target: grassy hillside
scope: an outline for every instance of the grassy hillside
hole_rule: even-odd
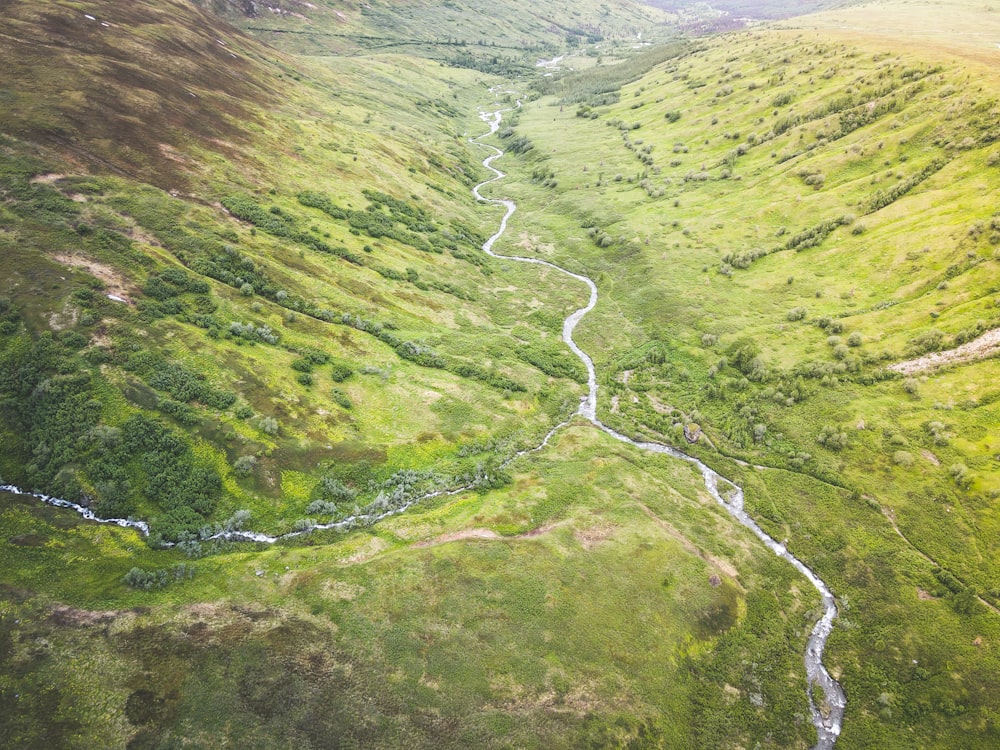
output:
[[[513,319],[509,300],[523,295],[523,271],[494,268],[477,250],[490,217],[474,206],[475,155],[463,137],[485,92],[470,74],[413,58],[352,59],[300,67],[229,28],[204,26],[205,15],[130,3],[116,16],[111,7],[52,6],[43,13],[27,2],[11,9],[20,42],[4,46],[8,96],[18,106],[4,109],[4,331],[5,453],[0,471],[6,480],[74,499],[87,496],[104,515],[148,515],[169,539],[245,508],[268,529],[289,528],[317,498],[322,477],[343,486],[336,514],[372,500],[382,484],[399,471],[436,472],[421,484],[448,484],[495,459],[487,445],[528,443],[575,401],[581,374],[555,341],[564,310],[574,302],[572,292],[555,291],[522,320]],[[126,458],[180,451],[167,476]],[[195,468],[200,478],[179,503],[167,488]],[[135,112],[150,101],[149,128]],[[86,73],[104,70],[114,85]],[[145,434],[152,415],[158,437]],[[57,51],[40,56],[42,40]],[[61,81],[58,94],[45,81]]]
[[[844,746],[892,746],[897,731],[906,728],[905,743],[950,745],[951,732],[964,731],[962,746],[988,746],[995,741],[990,673],[996,660],[997,552],[995,541],[1000,475],[995,453],[997,358],[902,375],[889,368],[929,352],[954,348],[1000,326],[996,295],[1000,223],[992,197],[1000,183],[996,120],[998,82],[992,72],[934,50],[930,55],[884,40],[852,42],[818,33],[760,31],[719,38],[682,53],[614,93],[589,86],[585,75],[545,84],[542,98],[525,108],[507,136],[531,142],[504,190],[522,202],[515,229],[542,256],[595,276],[606,298],[580,328],[585,349],[601,353],[602,417],[631,433],[685,444],[680,428],[695,422],[704,433],[700,451],[708,461],[731,467],[726,455],[773,468],[739,472],[751,488],[747,503],[770,531],[797,551],[851,604],[831,641],[833,663],[850,696]]]

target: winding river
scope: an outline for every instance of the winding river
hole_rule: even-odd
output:
[[[588,393],[582,400],[577,413],[615,439],[645,451],[667,455],[694,464],[701,472],[708,492],[740,523],[751,530],[767,547],[805,576],[821,595],[824,613],[814,627],[808,640],[804,658],[808,683],[807,694],[814,726],[819,738],[813,750],[831,750],[840,734],[847,698],[841,686],[829,673],[822,661],[823,652],[838,612],[834,596],[829,588],[815,573],[768,534],[745,512],[743,490],[699,460],[664,444],[635,440],[602,423],[596,415],[597,389],[596,371],[591,357],[578,346],[572,337],[575,327],[598,302],[597,286],[590,278],[570,271],[548,261],[529,257],[501,255],[493,251],[493,245],[504,233],[510,218],[517,209],[513,200],[485,198],[479,191],[485,186],[504,178],[506,174],[493,166],[493,162],[503,155],[503,151],[480,140],[498,131],[505,109],[481,114],[481,118],[489,125],[490,131],[470,141],[494,152],[481,163],[495,175],[476,186],[472,191],[479,201],[505,207],[505,212],[498,230],[482,247],[485,252],[495,258],[544,266],[565,274],[585,284],[591,293],[587,305],[575,311],[563,322],[562,339],[584,364],[588,374]],[[823,692],[824,711],[817,705],[811,690],[817,684]]]
[[[598,384],[592,358],[575,343],[573,333],[577,325],[598,303],[598,288],[591,279],[544,260],[530,257],[502,255],[493,251],[493,245],[505,233],[509,219],[517,209],[513,200],[485,198],[480,189],[507,176],[491,164],[505,152],[480,140],[496,133],[507,108],[480,114],[491,129],[469,142],[493,152],[481,164],[495,175],[474,187],[472,192],[480,202],[504,207],[505,211],[497,232],[484,243],[482,250],[494,258],[543,266],[553,269],[586,285],[590,293],[588,303],[568,316],[563,324],[562,339],[586,367],[588,391],[575,412],[615,439],[644,451],[666,455],[694,464],[702,474],[708,492],[740,523],[748,528],[771,550],[805,576],[821,595],[824,613],[811,632],[804,657],[808,681],[807,692],[812,718],[818,737],[814,750],[831,750],[840,734],[846,701],[844,692],[822,663],[823,652],[837,614],[835,599],[828,586],[809,568],[763,530],[744,510],[743,490],[697,459],[664,444],[635,440],[602,423],[596,413]],[[306,528],[275,536],[243,529],[224,529],[204,538],[272,544],[322,529],[347,529],[363,523],[370,524],[403,512],[419,502],[436,497],[456,495],[471,489],[476,485],[467,485],[432,492],[380,513],[362,513],[325,524],[314,524]],[[0,485],[0,491],[34,497],[50,505],[73,510],[88,520],[135,529],[145,536],[149,535],[149,525],[144,521],[130,518],[101,518],[89,507],[40,493],[26,491],[12,485]],[[538,445],[515,453],[502,464],[503,469],[519,457],[542,450],[555,433],[571,422],[567,420],[552,428]],[[815,702],[812,691],[814,684],[823,691],[823,711]]]

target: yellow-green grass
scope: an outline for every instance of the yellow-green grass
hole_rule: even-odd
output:
[[[500,251],[510,252],[519,233],[530,232],[548,258],[595,277],[603,297],[576,337],[595,358],[602,388],[600,416],[636,434],[685,443],[676,428],[697,421],[721,454],[737,454],[752,462],[783,467],[746,475],[749,509],[849,602],[861,602],[831,639],[829,658],[850,696],[843,743],[847,746],[891,746],[900,728],[946,746],[959,726],[986,747],[993,735],[987,673],[978,668],[997,618],[975,595],[996,606],[996,460],[995,359],[877,383],[882,367],[915,356],[920,336],[938,329],[942,348],[998,325],[995,193],[1000,181],[993,135],[998,84],[994,74],[967,61],[881,39],[850,40],[829,34],[756,31],[720,37],[622,87],[620,102],[578,112],[572,89],[530,103],[513,120],[514,132],[535,144],[522,158],[508,156],[500,164],[512,177],[493,191],[519,200],[510,240]],[[848,93],[893,80],[899,107],[841,136],[840,112],[810,119],[807,114]],[[779,248],[797,233],[846,214],[854,215],[816,247],[778,250],[744,268],[723,266],[726,254]],[[948,654],[958,676],[952,685],[917,686],[905,665],[921,655],[883,649],[896,640],[928,656]],[[889,205],[869,213],[872,196],[923,171],[936,158],[944,164]],[[734,347],[751,339],[759,347],[759,370],[738,371]],[[742,473],[704,443],[690,448],[725,472]],[[804,119],[774,138],[765,135],[790,112]],[[887,674],[881,689],[862,664]],[[827,429],[843,437],[844,447],[826,442]],[[823,317],[841,325],[842,332],[816,325]],[[899,622],[890,639],[879,634],[886,623]],[[637,158],[651,145],[652,166]],[[536,177],[541,171],[557,184],[546,186]],[[801,375],[814,362],[816,376]],[[896,710],[907,702],[921,709]]]

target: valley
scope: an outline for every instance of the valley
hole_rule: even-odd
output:
[[[0,732],[16,747],[764,747],[993,747],[997,732],[997,428],[994,334],[998,327],[998,81],[987,44],[994,12],[971,3],[858,3],[796,18],[775,2],[731,33],[699,36],[688,20],[695,3],[508,3],[502,31],[478,3],[277,3],[265,13],[254,3],[14,3],[5,22],[0,117],[0,473],[0,515]],[[75,507],[50,507],[29,493],[49,495]]]

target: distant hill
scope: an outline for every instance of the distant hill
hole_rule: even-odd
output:
[[[637,0],[553,2],[540,3],[527,0],[446,0],[442,3],[419,0],[352,2],[277,0],[265,4],[251,0],[196,0],[199,4],[227,18],[247,31],[283,48],[314,55],[355,53],[362,50],[402,52],[414,51],[439,59],[487,58],[524,53],[547,53],[559,50],[566,44],[577,45],[602,39],[632,39],[666,20],[661,12]]]
[[[760,19],[773,19],[786,18],[845,6],[853,3],[843,0],[715,0],[708,2],[697,0],[646,0],[649,5],[673,12],[683,11],[705,15],[720,11],[737,18]]]

